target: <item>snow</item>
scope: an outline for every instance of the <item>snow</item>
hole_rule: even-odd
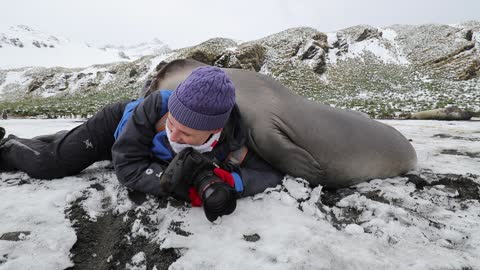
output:
[[[5,85],[13,83],[19,84],[23,82],[22,77],[23,79],[24,71],[9,71],[11,72],[7,72],[7,75],[4,82],[0,87],[1,88]]]
[[[397,34],[394,30],[390,29],[384,29],[382,32],[382,37],[387,40],[391,42],[394,42],[395,40],[395,36],[396,38]]]
[[[25,73],[25,71],[8,71],[7,73],[6,71],[6,76],[2,84],[0,84],[0,97],[2,96],[4,88],[8,85],[11,84],[22,84],[29,80],[27,78],[26,80],[23,76]]]
[[[55,120],[43,119],[10,119],[6,120],[0,120],[0,126],[6,129],[6,135],[13,134],[19,137],[26,138],[31,138],[36,136],[48,134],[56,132],[62,130],[67,130],[72,129],[77,126],[83,123],[82,119],[59,119]]]
[[[168,53],[172,50],[168,46],[159,40],[155,38],[151,41],[129,46],[122,46],[106,45],[103,49],[109,50],[116,51],[117,54],[121,54],[129,58],[127,60],[134,60],[146,55],[158,55]]]
[[[372,39],[362,41],[350,44],[349,49],[349,57],[359,57],[366,52],[370,52],[385,63],[405,64],[409,63],[407,59],[401,56],[397,55],[393,53],[377,40]]]
[[[455,155],[446,155],[440,154],[442,150],[455,149],[468,152],[480,152],[480,126],[479,122],[464,122],[460,121],[440,122],[432,120],[428,121],[408,121],[390,120],[384,122],[391,125],[404,134],[408,134],[413,141],[417,154],[420,168],[425,169],[429,169],[437,173],[444,173],[463,174],[470,173],[480,175],[480,163],[478,159]],[[463,138],[458,140],[449,140],[445,138],[437,137],[433,136],[438,134],[446,134]],[[470,140],[478,140],[476,141],[468,141]]]
[[[125,61],[118,56],[117,53],[110,51],[104,51],[96,48],[92,48],[82,44],[62,44],[61,46],[53,48],[46,48],[26,47],[22,48],[14,47],[8,47],[0,48],[0,57],[2,60],[0,68],[7,69],[18,68],[28,66],[57,67],[75,68],[80,67],[86,67],[95,64],[110,63],[112,62]]]
[[[331,33],[326,33],[327,35],[327,42],[330,48],[329,49],[327,56],[328,61],[333,64],[337,63],[337,58],[338,58],[337,54],[339,53],[339,49],[334,47],[334,45],[333,44],[338,41],[337,33],[335,32],[329,32]]]
[[[38,66],[45,67],[57,67],[76,68],[87,67],[96,64],[100,64],[125,61],[132,61],[146,55],[152,55],[166,53],[171,51],[167,45],[156,39],[150,42],[140,44],[133,46],[107,46],[104,48],[97,48],[81,42],[72,41],[67,38],[52,35],[35,30],[26,26],[19,25],[6,28],[0,28],[0,61],[0,69],[9,69]]]
[[[139,81],[143,81],[144,80],[154,72],[158,64],[162,62],[164,60],[172,56],[174,54],[172,53],[167,53],[165,54],[161,54],[157,56],[150,59],[150,64],[148,72],[146,72],[140,79],[139,77]]]
[[[53,96],[55,96],[57,93],[53,91],[51,91],[51,92],[47,90],[47,91],[41,93],[41,97],[46,98]]]
[[[127,264],[126,269],[131,270],[146,270],[146,266],[141,264],[144,264],[146,257],[145,259],[145,254],[144,252],[140,252],[138,253],[132,257],[131,264]]]
[[[28,185],[16,185],[17,179],[16,174],[8,176],[0,173],[0,196],[2,200],[0,207],[0,213],[2,213],[2,221],[0,225],[0,233],[16,231],[28,231],[32,233],[22,241],[0,241],[0,254],[8,254],[8,261],[0,267],[4,269],[62,269],[72,265],[68,256],[69,251],[76,240],[76,235],[71,223],[66,219],[64,212],[66,204],[65,198],[71,193],[85,188],[89,184],[77,177],[66,177],[60,180],[46,182],[34,181]]]
[[[395,42],[396,32],[391,29],[378,29],[383,32],[382,39],[368,39],[360,41],[361,42],[348,41],[348,51],[339,55],[339,49],[334,47],[333,45],[338,39],[336,32],[331,33],[327,33],[327,39],[328,43],[331,48],[328,53],[328,61],[332,64],[336,64],[338,60],[345,60],[351,58],[360,58],[367,52],[372,54],[377,58],[386,64],[390,63],[402,65],[411,64],[404,55],[399,45]]]
[[[328,32],[330,33],[326,33],[327,37],[327,42],[329,46],[333,46],[334,43],[338,40],[337,33],[335,32]]]
[[[472,35],[472,41],[473,39],[476,43],[480,43],[480,32],[476,31],[477,32],[473,32]]]
[[[320,186],[311,189],[303,179],[286,176],[281,185],[254,196],[240,199],[234,213],[211,223],[207,221],[202,208],[177,207],[170,204],[165,207],[155,206],[151,199],[139,206],[133,205],[127,196],[126,190],[118,183],[113,173],[102,173],[104,190],[95,190],[89,177],[104,164],[96,164],[80,175],[49,181],[31,179],[23,173],[0,173],[0,212],[2,219],[0,235],[14,231],[31,231],[30,235],[18,236],[25,239],[18,241],[0,240],[0,269],[63,269],[72,265],[69,251],[77,239],[71,223],[63,212],[78,197],[86,194],[88,198],[82,204],[92,221],[110,209],[119,214],[136,207],[137,212],[147,212],[151,221],[146,225],[139,216],[133,223],[129,237],[145,236],[163,248],[178,248],[182,255],[169,269],[431,269],[479,269],[480,261],[479,200],[457,201],[458,190],[441,184],[425,187],[419,191],[406,177],[396,177],[362,183],[354,187],[352,194],[345,196],[329,207],[321,197],[326,191]],[[480,127],[477,121],[428,121],[384,120],[383,122],[396,128],[412,141],[418,155],[418,166],[413,173],[420,175],[428,173],[480,174],[479,158],[442,154],[442,150],[455,149],[459,151],[480,152]],[[0,121],[8,131],[24,138],[71,128],[81,123],[74,120],[13,120]],[[146,269],[147,254],[140,250],[124,266],[128,269]],[[168,228],[174,220],[189,236],[180,235]],[[372,199],[366,195],[376,191],[387,203]],[[101,204],[104,198],[111,200],[111,207],[107,209]],[[360,212],[353,218],[347,215],[352,209]],[[18,185],[20,180],[30,181],[32,184]],[[446,134],[452,137],[434,136],[438,134]]]
[[[238,50],[238,46],[234,47],[230,47],[226,48],[226,51],[235,52]]]
[[[364,228],[356,224],[348,224],[345,228],[345,232],[349,233],[350,234],[360,234],[364,233]]]

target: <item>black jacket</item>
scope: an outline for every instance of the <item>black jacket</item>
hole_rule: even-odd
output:
[[[150,95],[134,109],[133,113],[115,142],[112,149],[112,159],[119,181],[131,189],[160,196],[168,196],[159,186],[159,180],[164,168],[168,165],[168,161],[159,160],[151,150],[153,139],[156,133],[156,124],[162,117],[162,107],[167,105],[158,91]],[[234,152],[239,151],[246,146],[247,131],[241,120],[237,105],[235,106],[217,144],[211,153],[219,162],[223,162],[225,166],[234,170],[241,176],[244,186],[241,196],[248,196],[263,192],[266,188],[275,186],[281,183],[283,175],[252,151],[248,151],[243,161],[239,164],[235,163],[231,157]]]

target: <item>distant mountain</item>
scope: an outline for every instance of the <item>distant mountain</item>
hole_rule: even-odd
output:
[[[158,39],[155,38],[149,42],[140,43],[136,45],[129,46],[125,46],[107,45],[102,49],[109,51],[118,51],[118,53],[122,58],[130,60],[135,60],[141,57],[148,55],[157,55],[164,54],[168,53],[172,51],[169,46]]]
[[[38,31],[25,25],[17,25],[0,30],[0,69],[7,69],[36,66],[39,67],[61,67],[74,68],[87,67],[96,64],[100,64],[124,61],[131,61],[145,55],[159,54],[169,52],[170,48],[167,45],[156,39],[148,43],[142,43],[135,46],[123,47],[107,46],[103,48],[97,48],[85,43],[76,42],[72,41],[67,38]]]

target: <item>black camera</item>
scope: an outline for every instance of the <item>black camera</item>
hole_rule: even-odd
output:
[[[202,200],[205,214],[208,220],[212,222],[216,220],[219,216],[231,214],[235,210],[236,206],[237,193],[235,189],[226,183],[216,175],[213,172],[213,167],[212,170],[207,170],[194,177],[194,186]]]
[[[213,169],[216,167],[213,160],[202,154],[192,148],[187,148],[175,156],[163,173],[160,179],[160,184],[164,191],[170,193],[175,197],[189,202],[188,189],[193,185],[203,202],[203,206],[207,219],[212,222],[220,216],[230,214],[235,210],[237,195],[236,190],[214,174]]]

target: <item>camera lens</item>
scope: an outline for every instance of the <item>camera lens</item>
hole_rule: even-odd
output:
[[[231,214],[235,210],[236,206],[236,192],[234,189],[214,175],[210,175],[212,176],[204,178],[197,191],[201,195],[203,203],[204,210],[208,220],[212,222],[216,220],[220,216]]]
[[[229,192],[226,190],[222,188],[217,186],[216,188],[212,187],[208,188],[204,193],[205,202],[204,205],[211,210],[222,209],[229,198]]]

